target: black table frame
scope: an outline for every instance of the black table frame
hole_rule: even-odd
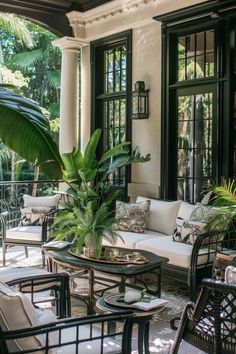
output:
[[[45,249],[49,271],[57,272],[59,265],[70,273],[71,269],[74,273],[73,277],[89,279],[88,280],[89,287],[87,296],[71,293],[82,300],[87,304],[87,310],[88,314],[92,314],[94,311],[94,307],[97,297],[103,296],[105,291],[118,287],[119,292],[124,292],[126,287],[132,288],[140,290],[140,285],[135,284],[137,279],[147,291],[149,293],[160,298],[161,294],[161,270],[162,264],[168,262],[168,258],[158,256],[150,252],[140,250],[134,250],[143,253],[142,254],[148,261],[147,263],[138,265],[134,264],[116,264],[101,262],[95,260],[75,257],[68,252],[68,249],[58,250]],[[152,274],[156,280],[156,289],[150,289],[142,279],[144,274]],[[94,274],[97,272],[107,275],[118,276],[120,280],[112,279],[107,277],[105,278]],[[104,286],[104,289],[95,291],[94,286],[97,284]],[[135,283],[127,283],[127,279],[133,279]],[[132,252],[133,250],[127,249],[127,252]]]
[[[143,354],[143,348],[145,354],[150,354],[149,347],[149,337],[150,321],[152,318],[154,313],[156,313],[157,309],[153,309],[149,311],[144,311],[135,309],[131,309],[133,310],[133,317],[132,324],[137,324],[138,326],[138,354]],[[103,296],[96,301],[96,309],[99,314],[101,314],[116,313],[124,310],[128,308],[125,307],[123,308],[121,307],[117,307],[110,305],[108,305],[105,301]],[[109,332],[112,332],[116,330],[112,325],[116,326],[116,322],[110,322]]]

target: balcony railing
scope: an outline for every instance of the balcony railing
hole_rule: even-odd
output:
[[[59,181],[49,180],[44,180],[40,181],[0,181],[0,212],[5,211],[11,209],[15,209],[20,207],[23,203],[23,194],[35,195],[36,196],[53,195],[53,191],[58,190]]]

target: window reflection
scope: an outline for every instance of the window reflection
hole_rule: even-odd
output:
[[[177,80],[180,81],[190,80],[209,77],[214,76],[215,64],[215,43],[214,45],[215,36],[214,29],[209,31],[196,33],[186,36],[180,36],[178,40],[178,75]]]
[[[212,174],[212,113],[213,93],[204,93],[204,94],[181,96],[178,97],[178,163],[177,171],[178,181],[178,198],[183,199],[187,201],[196,202],[200,196],[203,186],[206,185],[211,178]]]

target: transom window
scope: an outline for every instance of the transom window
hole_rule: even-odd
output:
[[[178,81],[191,80],[200,78],[204,78],[211,77],[215,75],[215,30],[210,30],[209,31],[199,32],[184,36],[180,36],[178,39]]]

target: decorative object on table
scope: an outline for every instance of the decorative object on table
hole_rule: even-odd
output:
[[[128,290],[126,293],[122,294],[116,294],[108,295],[104,297],[104,301],[109,305],[119,308],[131,308],[143,311],[150,311],[157,308],[163,308],[169,301],[167,300],[158,298],[153,296],[146,293],[145,290],[141,291],[132,290]]]
[[[227,267],[230,266],[236,266],[236,250],[224,249],[220,250],[219,250],[216,255],[213,263],[212,272],[212,278],[216,280],[226,281],[225,280],[225,272]]]
[[[62,158],[65,168],[63,176],[64,181],[69,185],[69,189],[65,192],[61,192],[69,199],[65,206],[66,210],[60,212],[56,218],[54,226],[57,230],[55,234],[57,240],[63,239],[67,236],[73,234],[76,239],[76,245],[78,252],[81,252],[85,242],[90,244],[89,248],[92,252],[91,257],[101,258],[102,242],[102,237],[106,238],[114,244],[118,234],[113,230],[112,226],[115,220],[115,201],[121,194],[120,190],[112,190],[109,180],[109,176],[119,168],[135,163],[145,162],[150,160],[149,154],[144,157],[135,149],[131,154],[127,148],[130,142],[124,142],[115,146],[104,153],[100,159],[96,159],[97,149],[101,134],[101,129],[97,129],[90,138],[83,156],[80,150],[75,149],[70,153],[63,154]]]
[[[84,253],[78,252],[76,248],[70,248],[69,253],[77,257],[88,259],[89,259],[93,258],[95,261],[100,262],[116,264],[143,264],[148,263],[148,260],[139,252],[128,252],[128,251],[124,249],[106,246],[102,248],[101,256],[98,260],[95,256],[91,258],[91,254],[88,251],[86,247],[84,247]]]

